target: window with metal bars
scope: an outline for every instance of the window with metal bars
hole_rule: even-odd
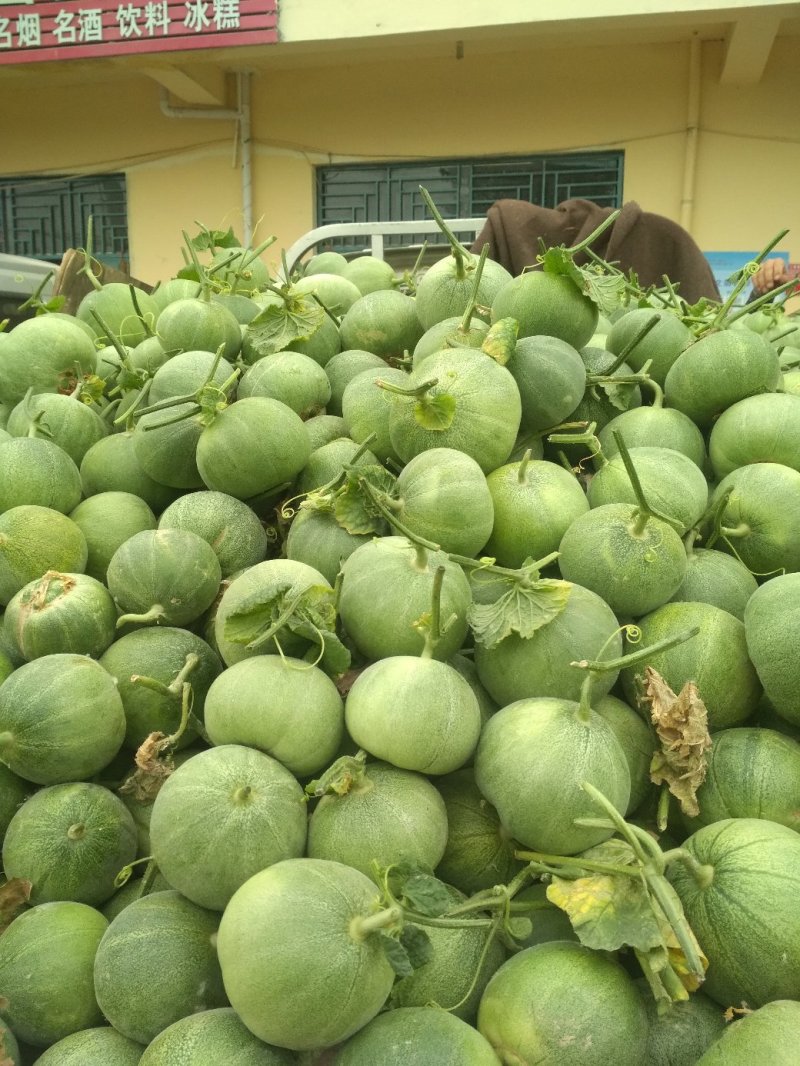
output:
[[[381,221],[402,221],[428,218],[428,212],[419,192],[420,184],[426,188],[445,218],[483,216],[494,201],[503,198],[520,199],[548,207],[573,197],[589,199],[603,206],[620,207],[622,198],[624,152],[614,151],[464,159],[449,159],[381,164],[348,164],[318,167],[316,173],[316,224]],[[333,246],[340,251],[352,250],[359,243],[357,238],[337,237]],[[386,245],[409,243],[409,236],[386,236]]]
[[[85,246],[89,215],[93,220],[93,256],[110,266],[119,267],[128,260],[128,232],[126,182],[124,173],[80,177],[0,178],[0,251],[11,254],[59,262],[67,248],[77,248]]]

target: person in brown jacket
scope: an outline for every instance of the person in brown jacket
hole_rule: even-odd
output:
[[[617,218],[591,245],[595,253],[624,272],[634,270],[641,286],[662,285],[665,275],[683,298],[691,305],[703,297],[719,301],[720,294],[708,261],[688,232],[668,218],[642,210],[636,202],[630,201],[623,205]],[[488,210],[486,223],[472,245],[472,251],[478,252],[488,243],[488,255],[516,276],[525,268],[535,265],[540,251],[540,237],[547,247],[562,245],[570,247],[580,243],[614,212],[613,208],[600,206],[589,200],[574,198],[562,202],[555,208],[546,208],[523,201],[507,199],[498,200]],[[575,260],[580,266],[590,261],[586,252],[579,252]]]

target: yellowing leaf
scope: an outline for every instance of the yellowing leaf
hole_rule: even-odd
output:
[[[505,366],[514,354],[519,330],[519,324],[517,320],[512,318],[503,318],[494,323],[486,334],[480,349],[500,365]]]
[[[695,817],[700,813],[695,793],[705,779],[707,768],[706,754],[712,743],[708,730],[707,711],[694,682],[688,681],[677,696],[653,667],[647,666],[644,672],[644,687],[643,702],[649,704],[651,717],[661,745],[661,751],[654,754],[650,770],[651,780],[656,784],[666,783],[670,791],[678,800],[684,814]]]

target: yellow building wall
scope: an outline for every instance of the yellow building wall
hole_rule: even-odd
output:
[[[625,151],[624,200],[637,200],[644,209],[680,219],[685,156],[689,67],[688,42],[606,47],[535,47],[475,52],[467,45],[464,57],[429,58],[397,49],[363,52],[363,59],[338,63],[327,54],[324,64],[309,56],[300,64],[270,66],[270,49],[253,71],[253,209],[257,242],[274,233],[278,240],[264,257],[277,265],[280,251],[314,225],[314,167],[329,162],[356,162],[615,148]],[[33,78],[25,82],[25,114],[48,116],[46,136],[32,134],[29,120],[6,113],[0,120],[3,147],[0,170],[5,174],[124,169],[128,181],[131,270],[138,277],[153,281],[167,277],[181,265],[181,229],[197,232],[196,220],[210,227],[241,229],[242,210],[240,162],[234,122],[167,118],[160,110],[158,85],[134,72],[118,75],[109,89],[73,84],[55,93]],[[800,259],[800,204],[795,189],[800,166],[800,140],[793,86],[796,76],[796,38],[777,40],[760,84],[739,88],[719,84],[725,49],[721,41],[706,41],[702,48],[701,108],[692,231],[703,250],[757,250],[783,227],[793,231],[780,246]]]

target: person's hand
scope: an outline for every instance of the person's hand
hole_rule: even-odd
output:
[[[760,295],[770,291],[789,280],[789,276],[783,259],[773,259],[764,261],[752,279],[753,288]]]

